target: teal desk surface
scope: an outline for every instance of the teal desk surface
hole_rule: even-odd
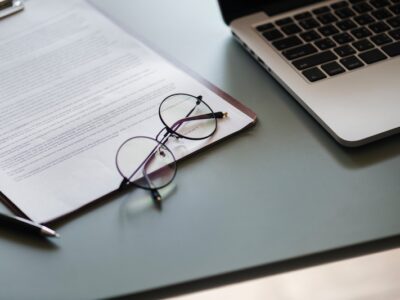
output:
[[[216,145],[180,164],[174,192],[167,200],[161,214],[149,204],[137,207],[145,193],[138,190],[104,200],[54,225],[63,237],[59,240],[48,242],[0,229],[0,299],[89,299],[131,294],[212,277],[217,281],[220,274],[240,274],[240,270],[263,270],[267,273],[280,263],[309,255],[398,235],[400,231],[400,135],[357,149],[347,149],[340,146],[260,67],[235,42],[221,19],[216,0],[118,0],[92,0],[95,4],[116,21],[141,34],[157,47],[246,104],[258,114],[259,122],[254,128]]]

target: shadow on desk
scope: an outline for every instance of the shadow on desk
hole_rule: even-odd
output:
[[[9,241],[9,242],[36,249],[46,251],[54,251],[59,249],[57,243],[51,240],[40,236],[32,235],[28,233],[23,233],[14,230],[10,230],[6,228],[0,228],[0,241]]]
[[[224,81],[226,85],[224,88],[230,91],[235,97],[246,99],[247,95],[240,95],[249,87],[245,85],[253,86],[252,104],[247,102],[245,104],[249,105],[258,114],[260,110],[255,107],[260,104],[257,101],[265,100],[265,96],[269,94],[278,95],[279,105],[283,104],[296,119],[304,125],[318,142],[321,145],[344,167],[350,169],[364,168],[390,159],[400,154],[400,135],[398,134],[372,143],[367,145],[355,148],[349,148],[342,146],[335,141],[315,119],[311,117],[305,109],[276,81],[232,38],[228,38],[225,48],[225,64]],[[263,116],[259,115],[260,122],[263,122]],[[272,106],[278,104],[271,102]],[[251,78],[251,80],[247,80],[244,78]]]
[[[132,219],[136,219],[145,216],[144,212],[152,210],[162,213],[162,211],[155,207],[154,203],[148,191],[136,187],[132,185],[132,186],[121,191],[116,190],[84,206],[79,209],[53,221],[47,223],[56,229],[78,218],[81,218],[97,209],[107,205],[114,201],[118,201],[119,210],[118,215],[118,219],[122,223],[119,225],[123,226]],[[159,191],[163,199],[164,206],[169,200],[169,198],[173,196],[176,191],[176,185],[174,182]]]

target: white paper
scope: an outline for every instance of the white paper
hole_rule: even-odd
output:
[[[72,211],[117,189],[122,179],[115,167],[115,154],[121,143],[129,137],[140,135],[153,136],[163,127],[158,115],[158,104],[169,94],[180,92],[203,96],[205,101],[216,111],[227,111],[230,117],[219,122],[218,132],[211,139],[199,142],[189,141],[174,154],[179,158],[243,128],[253,121],[249,117],[191,78],[119,28],[83,0],[36,0],[27,2],[25,12],[2,21],[0,25],[0,190],[20,209],[33,220],[40,222],[50,221]]]

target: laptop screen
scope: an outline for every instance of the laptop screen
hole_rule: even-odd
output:
[[[315,3],[324,1],[322,0],[218,0],[225,20],[228,24],[236,18],[252,13],[259,11],[264,11],[271,16],[304,6]]]

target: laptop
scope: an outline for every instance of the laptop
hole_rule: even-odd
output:
[[[400,132],[400,0],[350,0],[340,1],[302,0],[218,0],[225,21],[230,27],[235,38],[328,132],[342,145],[353,147],[362,145]]]

